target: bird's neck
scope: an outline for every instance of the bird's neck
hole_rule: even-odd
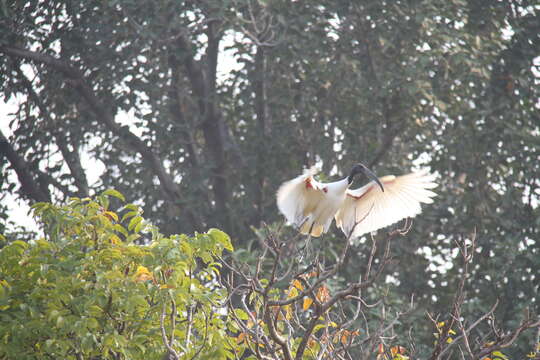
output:
[[[348,184],[351,185],[354,179],[354,177],[359,173],[353,170],[348,176],[347,179]]]

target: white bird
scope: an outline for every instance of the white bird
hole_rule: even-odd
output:
[[[315,237],[327,232],[335,216],[337,226],[348,236],[356,237],[390,225],[402,219],[415,216],[421,212],[421,203],[433,203],[432,199],[436,194],[429,190],[437,186],[433,181],[435,177],[425,172],[420,172],[396,177],[392,175],[379,178],[362,164],[358,164],[353,167],[349,176],[342,180],[330,183],[319,183],[313,177],[317,172],[315,167],[305,171],[303,175],[282,184],[277,193],[277,205],[288,221],[297,227],[302,234],[309,234]],[[354,190],[348,190],[357,174],[362,174],[374,181],[362,187]]]

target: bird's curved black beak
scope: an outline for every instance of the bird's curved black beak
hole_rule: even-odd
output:
[[[379,180],[375,173],[374,173],[365,166],[361,164],[361,168],[364,175],[371,180],[375,181],[379,186],[384,193],[384,188],[382,184]]]

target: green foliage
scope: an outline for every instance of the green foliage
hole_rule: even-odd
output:
[[[225,250],[232,251],[230,239],[226,234],[216,229],[195,236],[179,235],[165,237],[140,216],[140,209],[132,204],[123,205],[118,214],[108,208],[110,196],[123,200],[123,196],[115,191],[109,190],[94,199],[71,198],[65,207],[40,202],[33,206],[34,213],[47,229],[44,237],[27,242],[12,241],[0,251],[0,358],[18,359],[33,358],[72,358],[157,359],[167,352],[162,331],[169,341],[173,338],[172,346],[182,358],[189,359],[198,354],[200,359],[221,359],[232,358],[239,348],[226,332],[226,320],[221,305],[227,294],[215,279],[220,272],[220,265],[217,260]],[[137,245],[136,240],[145,244]]]

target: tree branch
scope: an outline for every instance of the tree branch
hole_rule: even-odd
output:
[[[540,320],[535,320],[527,319],[522,321],[518,328],[508,334],[494,344],[485,348],[482,350],[474,354],[474,359],[482,359],[486,356],[497,350],[507,347],[513,344],[521,333],[526,330],[533,328],[540,328]]]
[[[207,30],[208,43],[205,57],[207,65],[205,69],[193,57],[188,42],[184,36],[180,36],[176,43],[183,53],[183,63],[186,69],[187,76],[190,81],[193,92],[196,97],[202,121],[202,130],[207,148],[213,160],[212,178],[213,182],[213,190],[217,208],[222,217],[224,230],[230,230],[227,207],[229,196],[227,174],[226,147],[225,148],[227,134],[223,120],[217,109],[216,82],[217,57],[219,49],[220,35],[215,28],[216,24],[210,21]]]
[[[166,355],[165,359],[172,360],[176,360],[180,359],[178,354],[172,346],[173,338],[169,340],[166,333],[165,326],[165,320],[166,316],[167,304],[164,300],[160,317],[160,328],[163,342],[168,351]]]
[[[259,129],[260,143],[260,147],[258,152],[257,169],[258,185],[256,189],[256,195],[257,215],[256,224],[260,223],[264,215],[265,194],[266,170],[266,166],[267,148],[265,144],[264,137],[268,136],[267,111],[266,86],[266,59],[264,47],[258,45],[256,53],[255,60],[254,78],[255,110]]]
[[[6,157],[15,171],[21,185],[21,189],[24,194],[35,202],[50,202],[51,198],[50,194],[46,188],[41,186],[38,182],[36,182],[32,173],[26,161],[17,153],[4,135],[0,129],[0,154]]]
[[[139,153],[159,179],[161,185],[168,196],[176,201],[180,199],[180,189],[165,169],[159,158],[146,143],[134,134],[125,126],[121,126],[116,122],[113,114],[107,106],[98,99],[90,85],[86,82],[82,72],[75,68],[65,61],[55,58],[49,55],[9,46],[0,46],[0,52],[10,56],[23,58],[47,65],[60,72],[67,77],[89,106],[91,110],[95,114],[98,121],[105,125],[107,129],[116,135],[138,153]]]
[[[78,190],[78,195],[81,197],[87,197],[89,194],[89,188],[86,176],[80,160],[79,154],[75,146],[72,152],[68,147],[68,144],[64,136],[58,133],[54,134],[56,140],[56,144],[59,148],[70,170],[71,175]],[[25,75],[19,66],[16,66],[16,71],[31,98],[37,106],[42,116],[46,119],[49,124],[53,124],[53,120],[50,115],[44,103],[34,89],[32,83]]]

